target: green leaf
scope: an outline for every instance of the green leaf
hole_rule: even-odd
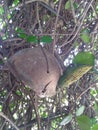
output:
[[[84,31],[83,29],[80,36],[82,40],[86,43],[90,43],[91,40],[90,35],[88,29],[85,29]]]
[[[90,118],[84,115],[80,115],[82,116],[77,117],[77,121],[79,126],[81,130],[91,130],[91,127]]]
[[[11,112],[14,108],[15,107],[15,103],[13,102],[9,105],[10,107]]]
[[[0,107],[0,113],[2,110],[3,106],[1,104]]]
[[[31,42],[36,43],[38,43],[38,40],[36,36],[30,35],[32,36],[28,36],[27,39],[27,41],[31,43]]]
[[[65,5],[65,9],[67,10],[71,8],[71,6],[70,1],[67,1]]]
[[[87,65],[94,66],[94,62],[95,58],[94,54],[90,52],[79,52],[75,57],[73,60],[74,65],[75,64],[82,65]]]
[[[19,4],[19,0],[14,0],[13,3],[15,6]]]
[[[74,9],[77,9],[78,7],[78,3],[74,2],[73,7],[74,5]]]
[[[27,39],[27,35],[28,36],[23,29],[20,28],[16,28],[16,32],[20,38],[25,39]]]
[[[23,94],[18,90],[16,90],[16,94],[20,96]]]
[[[3,60],[0,59],[0,65],[3,65],[4,64]]]
[[[23,39],[27,39],[27,34],[23,33],[19,33],[18,36]]]
[[[72,119],[72,114],[70,114],[64,118],[60,124],[61,125],[63,126],[64,125],[68,124]]]
[[[85,106],[81,106],[78,110],[77,108],[76,115],[77,116],[78,116],[82,115],[85,109]]]
[[[96,0],[96,12],[98,15],[98,2]]]
[[[98,130],[98,124],[95,124],[92,128],[91,130]]]
[[[98,103],[96,102],[95,101],[94,107],[97,117],[98,115]],[[98,94],[97,93],[97,95],[98,95]],[[96,98],[97,98],[97,97],[96,96]]]
[[[25,33],[25,31],[24,30],[20,28],[16,28],[16,32],[19,33]]]
[[[0,14],[1,16],[4,12],[4,8],[2,7],[0,7]]]
[[[90,118],[91,124],[93,127],[96,123],[97,125],[97,120],[95,116],[94,118]]]
[[[44,36],[40,37],[40,42],[47,43],[51,43],[52,41],[52,37],[47,35],[48,36]]]
[[[9,13],[7,16],[8,19],[11,19],[11,15]]]

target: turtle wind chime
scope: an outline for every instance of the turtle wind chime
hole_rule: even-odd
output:
[[[93,54],[89,52],[81,52],[78,54],[76,56],[73,61],[73,64],[64,70],[63,71],[61,66],[61,65],[56,57],[46,49],[39,46],[32,48],[27,48],[19,51],[9,58],[7,62],[7,65],[10,70],[14,76],[26,85],[30,87],[35,93],[37,95],[40,97],[50,97],[56,94],[56,88],[58,84],[63,86],[67,86],[77,81],[78,80],[93,67],[94,63],[94,59],[95,59]],[[62,70],[63,72],[63,76],[62,74]]]

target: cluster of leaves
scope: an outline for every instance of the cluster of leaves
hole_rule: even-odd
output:
[[[86,129],[87,130],[97,130],[98,128],[98,124],[95,123],[97,123],[97,119],[93,118],[95,119],[90,119],[88,116],[84,115],[83,116],[84,109],[85,111],[85,106],[82,106],[76,110],[76,120],[78,124],[80,129],[82,130]],[[72,121],[73,117],[73,116],[74,115],[70,114],[64,118],[60,124],[61,125],[65,125]]]
[[[53,40],[51,36],[45,35],[47,36],[43,36],[37,37],[36,35],[34,36],[35,35],[30,35],[28,36],[25,32],[24,30],[17,28],[16,31],[18,36],[23,39],[27,41],[28,43],[32,43],[36,44],[41,43],[46,44],[50,43],[48,44],[52,43]]]

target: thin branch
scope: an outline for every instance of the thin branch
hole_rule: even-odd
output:
[[[39,28],[42,34],[43,30],[42,32],[42,27],[40,22],[39,13],[39,3],[37,1],[36,10],[36,15],[39,26]]]
[[[0,116],[1,116],[7,120],[16,130],[20,130],[19,129],[8,117],[2,112],[0,112]]]
[[[29,4],[33,2],[42,2],[46,4],[49,4],[44,0],[29,0],[24,2],[26,3],[24,4]],[[16,9],[17,8],[19,8],[23,6],[23,3],[21,3],[15,7],[11,8],[10,11],[12,11]]]
[[[71,8],[72,8],[72,12],[75,24],[76,23],[77,25],[77,18],[76,20],[75,10],[73,5],[74,1],[72,0],[70,0]]]
[[[49,3],[45,0],[27,0],[29,1],[25,1],[25,5],[28,4],[35,2],[38,2],[48,10],[50,11],[57,16],[57,12],[50,6],[49,7]],[[10,11],[12,11],[16,9],[17,8],[19,8],[23,6],[22,2],[21,4],[17,5],[17,6],[10,9]],[[60,18],[64,20],[64,19],[60,14],[59,16]]]
[[[89,90],[97,83],[98,83],[98,80],[97,80],[92,84],[84,91],[77,97],[76,101],[78,101],[81,96],[82,96]]]
[[[54,49],[56,42],[56,34],[55,36],[56,32],[57,24],[58,20],[61,7],[62,1],[63,0],[60,0],[59,3],[57,14],[56,20],[55,23],[54,31],[53,35],[54,35],[53,48],[53,52],[54,54]]]
[[[59,47],[63,47],[69,43],[71,43],[75,38],[78,34],[81,29],[81,28],[83,24],[83,22],[89,9],[92,4],[94,0],[91,0],[91,1],[87,7],[88,8],[85,8],[84,12],[80,19],[82,18],[82,19],[79,26],[76,31],[75,35],[73,35],[74,32],[74,31],[71,33],[73,36],[71,40],[70,40],[59,46]],[[77,26],[76,24],[75,29]]]

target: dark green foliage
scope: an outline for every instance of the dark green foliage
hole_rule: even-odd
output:
[[[95,58],[94,54],[90,52],[79,52],[75,57],[73,60],[73,63],[79,65],[87,65],[94,66],[94,62]]]
[[[91,130],[91,127],[90,118],[84,115],[80,115],[82,116],[77,117],[77,121],[79,126],[81,130]]]

